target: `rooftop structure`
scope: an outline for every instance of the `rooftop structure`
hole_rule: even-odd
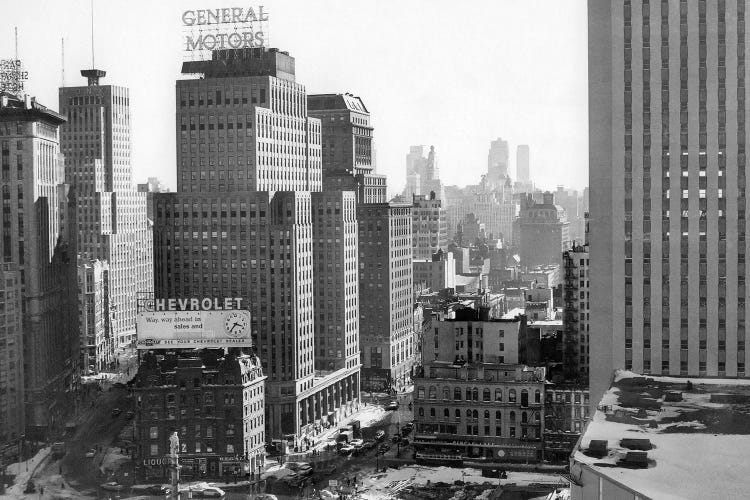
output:
[[[750,381],[734,379],[693,379],[665,377],[643,377],[627,371],[617,371],[612,385],[602,398],[596,411],[571,458],[572,499],[639,498],[644,499],[693,498],[745,498],[750,490],[750,477],[737,467],[747,463],[747,451],[750,446],[750,420],[747,415],[750,398]]]

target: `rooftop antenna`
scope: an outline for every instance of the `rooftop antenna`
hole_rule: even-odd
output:
[[[91,0],[90,4],[91,10],[91,46],[92,64],[92,68],[96,68],[95,63],[94,40],[94,5],[93,0]]]
[[[92,66],[90,70],[81,70],[81,75],[87,78],[89,86],[99,85],[99,80],[106,75],[106,72],[102,70],[97,70],[95,67],[94,35],[94,2],[91,0],[90,4],[91,10],[91,46]]]

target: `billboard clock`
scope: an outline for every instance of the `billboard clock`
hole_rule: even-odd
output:
[[[248,315],[240,311],[233,311],[228,313],[225,319],[225,329],[228,335],[232,337],[243,337],[246,333],[248,329]]]

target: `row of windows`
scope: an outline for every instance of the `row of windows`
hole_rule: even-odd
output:
[[[464,393],[460,387],[453,388],[453,401],[479,401],[479,388],[474,388],[465,388],[465,398],[462,397]],[[488,387],[482,390],[482,402],[499,401],[503,401],[504,390],[501,388],[494,389],[494,401],[492,398],[492,391]],[[507,393],[507,400],[512,403],[517,401],[517,391],[514,389],[509,389]],[[437,388],[431,385],[428,390],[428,399],[434,400],[437,399]],[[522,404],[528,404],[529,391],[525,389],[520,390]],[[450,400],[451,393],[449,387],[443,387],[442,400]],[[417,395],[418,399],[425,399],[425,387],[417,386]],[[534,403],[541,403],[541,390],[534,390]]]

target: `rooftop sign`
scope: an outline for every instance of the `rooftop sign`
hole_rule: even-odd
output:
[[[23,99],[25,82],[28,78],[28,72],[24,70],[21,61],[17,59],[0,59],[0,92],[7,92],[12,94]]]
[[[210,52],[214,50],[236,49],[265,46],[267,38],[263,23],[268,21],[268,13],[264,10],[264,6],[243,8],[225,8],[183,11],[182,18],[184,37],[184,50],[190,57],[195,57],[196,53],[203,58],[210,58]]]

